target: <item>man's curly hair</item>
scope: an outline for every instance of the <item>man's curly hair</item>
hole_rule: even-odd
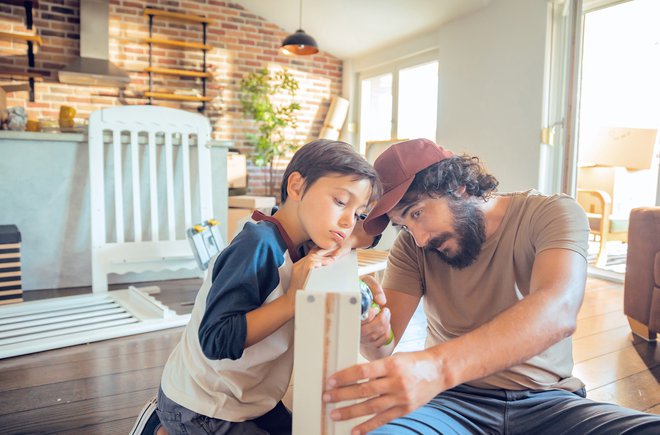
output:
[[[397,208],[402,208],[414,203],[425,197],[439,198],[445,196],[457,197],[459,188],[465,187],[465,192],[472,196],[487,200],[496,189],[499,183],[495,177],[487,172],[478,157],[463,155],[448,158],[432,165],[417,173],[411,185],[397,206]]]

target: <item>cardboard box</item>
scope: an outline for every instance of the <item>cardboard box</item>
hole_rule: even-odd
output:
[[[247,188],[247,165],[246,156],[235,152],[229,152],[227,156],[227,179],[229,188]]]
[[[228,208],[228,243],[232,240],[238,231],[240,224],[241,230],[244,221],[248,220],[252,214],[253,209],[239,208]]]
[[[228,196],[228,206],[231,208],[244,208],[253,210],[259,208],[267,208],[275,206],[276,202],[274,197],[242,195],[236,196]]]
[[[21,236],[18,228],[14,225],[0,225],[0,305],[9,303],[22,302],[21,266],[20,249]]]

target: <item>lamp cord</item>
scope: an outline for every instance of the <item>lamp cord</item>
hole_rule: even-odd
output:
[[[300,0],[299,5],[300,3],[299,12],[299,29],[302,29],[302,0]]]

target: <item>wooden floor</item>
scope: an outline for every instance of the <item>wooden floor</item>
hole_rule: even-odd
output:
[[[24,434],[58,433],[83,434],[127,434],[144,403],[156,392],[163,366],[182,331],[178,328],[0,360],[0,433]],[[660,415],[660,351],[656,345],[633,339],[622,309],[623,285],[590,278],[574,339],[575,374],[587,384],[588,396],[595,400],[610,402]],[[163,294],[161,300],[180,312],[188,312],[200,281],[192,279],[159,283]],[[399,350],[410,350],[422,348],[425,334],[425,320],[420,307],[415,315],[400,345]],[[39,298],[78,293],[82,290],[53,292],[27,292],[27,298]]]

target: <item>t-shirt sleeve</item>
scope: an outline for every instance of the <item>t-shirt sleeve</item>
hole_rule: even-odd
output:
[[[383,288],[421,297],[423,293],[422,273],[420,267],[421,260],[417,257],[417,248],[413,238],[410,234],[402,231],[397,237],[389,253],[387,267],[385,271],[382,286]]]
[[[559,248],[575,251],[587,259],[588,253],[588,242],[589,228],[586,214],[579,204],[571,197],[564,195],[556,195],[548,198],[536,211],[535,220],[532,225],[532,239],[536,254],[548,249]]]
[[[206,302],[206,308],[200,324],[198,336],[203,353],[207,358],[217,360],[227,358],[236,360],[241,357],[244,349],[247,331],[246,314],[261,306],[271,292],[279,283],[279,266],[283,261],[282,254],[274,240],[260,236],[259,232],[243,231],[223,252],[214,265],[212,282]]]

